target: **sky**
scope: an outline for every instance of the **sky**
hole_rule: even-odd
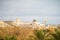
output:
[[[0,19],[3,20],[7,20],[5,21],[10,20],[16,20],[14,19],[19,18],[23,21],[32,22],[33,19],[37,19],[39,21],[37,22],[43,23],[44,19],[47,19],[47,24],[60,24],[60,0],[0,0]]]

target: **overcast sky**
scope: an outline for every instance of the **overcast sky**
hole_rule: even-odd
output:
[[[40,23],[43,23],[43,20],[46,19],[49,21],[46,23],[51,24],[60,24],[60,0],[0,0],[0,19],[5,20],[15,20],[17,17],[23,20],[24,21],[30,21],[30,23],[33,19],[37,19]]]

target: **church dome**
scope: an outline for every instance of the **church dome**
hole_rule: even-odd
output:
[[[33,22],[37,22],[37,20],[35,19],[33,19]]]

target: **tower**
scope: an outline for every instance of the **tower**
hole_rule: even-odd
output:
[[[16,18],[16,21],[17,23],[21,21],[20,20],[19,18]]]
[[[18,26],[22,23],[21,22],[19,18],[15,18],[17,19],[11,23],[14,25]]]
[[[47,19],[44,19],[44,21],[45,27],[47,23]]]

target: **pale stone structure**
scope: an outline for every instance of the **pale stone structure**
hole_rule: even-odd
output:
[[[40,29],[38,28],[47,29],[50,27],[56,27],[54,26],[49,26],[51,25],[45,26],[45,24],[40,24],[35,18],[31,23],[27,22],[23,22],[18,18],[17,17],[15,21],[11,21],[12,22],[8,23],[9,21],[8,21],[5,23],[4,21],[0,20],[0,27],[3,26],[1,27],[5,27],[5,25],[10,25],[12,24],[14,26],[21,27],[28,27],[36,28]],[[46,22],[46,21],[45,20],[45,22]],[[11,24],[10,24],[10,23],[11,23]]]
[[[23,22],[18,18],[17,17],[15,21],[13,21],[13,25],[18,26],[27,27],[38,28],[45,27],[45,24],[40,24],[35,18],[31,23],[27,22]]]
[[[4,24],[4,23],[1,19],[0,21],[0,27],[5,27]]]

